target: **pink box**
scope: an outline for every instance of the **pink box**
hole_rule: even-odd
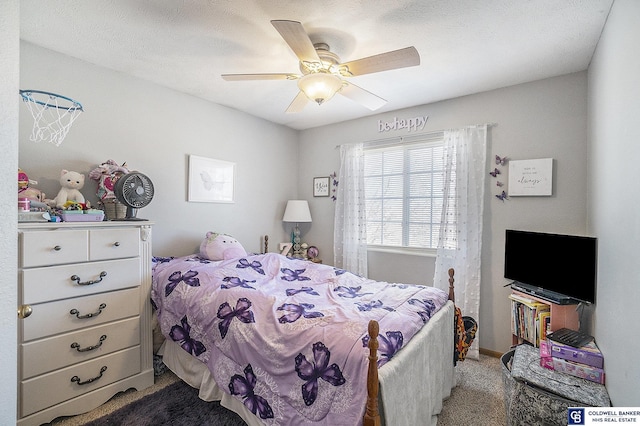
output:
[[[550,339],[548,341],[551,346],[551,354],[553,358],[559,358],[603,369],[604,361],[602,354],[593,341],[582,347],[577,348],[559,343]]]
[[[550,370],[554,370],[553,358],[551,357],[541,357],[540,360],[540,366],[542,366],[542,367]]]
[[[551,353],[551,347],[549,343],[545,338],[540,341],[540,365],[545,368],[552,370],[554,369],[552,356]]]
[[[548,340],[546,339],[541,339],[539,343],[540,351],[540,357],[551,357],[552,355],[551,350],[551,346]]]
[[[598,383],[604,384],[605,380],[605,373],[603,369],[558,358],[552,358],[553,362],[553,370]]]

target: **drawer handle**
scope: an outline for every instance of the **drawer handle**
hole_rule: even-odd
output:
[[[78,285],[90,285],[100,283],[105,276],[107,275],[107,271],[102,271],[99,275],[99,279],[95,280],[91,280],[84,282],[79,281],[81,280],[79,276],[77,275],[73,275],[69,278],[73,281],[76,281]]]
[[[95,345],[89,346],[85,348],[81,348],[79,344],[76,342],[72,343],[70,347],[75,349],[79,352],[85,352],[94,350],[102,346],[103,341],[106,340],[107,336],[106,335],[102,335],[99,340],[99,341],[100,342]]]
[[[57,245],[52,249],[55,251],[59,251],[63,248],[61,246]]]
[[[97,312],[91,313],[84,315],[80,315],[79,311],[76,309],[72,309],[70,312],[71,315],[75,315],[78,319],[82,319],[91,318],[97,316],[102,313],[102,310],[106,308],[107,305],[105,303],[101,303]]]
[[[116,247],[119,247],[120,246],[120,242],[116,241],[113,245]]]
[[[89,384],[99,379],[103,376],[103,373],[107,370],[107,366],[103,366],[100,370],[100,371],[99,375],[93,378],[89,379],[85,381],[81,381],[81,380],[78,376],[74,376],[71,378],[71,382],[77,382],[78,385],[84,385]]]
[[[33,312],[32,306],[28,305],[21,305],[18,309],[18,316],[21,320],[22,319],[29,317]]]

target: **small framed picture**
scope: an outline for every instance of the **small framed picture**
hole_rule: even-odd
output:
[[[330,177],[315,177],[313,180],[313,197],[328,197],[329,195]]]
[[[235,163],[192,155],[189,155],[189,165],[188,202],[203,202],[234,203],[234,187]]]

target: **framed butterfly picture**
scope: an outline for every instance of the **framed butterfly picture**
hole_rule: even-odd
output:
[[[235,163],[193,155],[189,155],[189,167],[188,202],[203,202],[234,203],[234,197]]]

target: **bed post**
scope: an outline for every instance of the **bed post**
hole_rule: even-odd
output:
[[[368,359],[369,361],[367,379],[367,399],[364,417],[363,418],[363,426],[380,426],[381,422],[378,405],[378,396],[379,388],[377,358],[379,326],[378,321],[371,320],[368,325],[369,343],[368,341],[369,354]],[[449,292],[448,299],[455,303],[454,276],[454,268],[448,269],[449,281]]]
[[[371,320],[368,325],[369,343],[368,342],[369,354],[368,358],[369,362],[367,380],[367,400],[365,414],[363,420],[363,426],[381,426],[380,417],[378,407],[378,393],[379,389],[377,359],[379,325],[376,320]]]
[[[455,303],[454,279],[454,270],[455,269],[451,268],[448,270],[449,280],[449,300],[450,300]]]

